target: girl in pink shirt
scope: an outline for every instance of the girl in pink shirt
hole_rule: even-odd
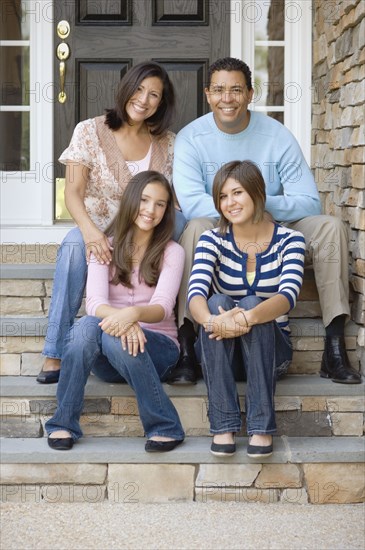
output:
[[[145,171],[134,176],[125,190],[118,214],[106,232],[112,245],[112,261],[110,265],[99,263],[94,257],[89,265],[86,307],[88,314],[75,324],[67,335],[57,393],[58,406],[54,415],[46,424],[49,447],[58,450],[67,450],[72,448],[74,442],[82,436],[79,420],[83,406],[84,390],[90,371],[106,382],[127,382],[135,390],[141,421],[148,439],[145,446],[147,452],[170,451],[183,441],[184,433],[177,411],[163,389],[161,382],[167,378],[179,357],[179,348],[173,309],[181,280],[184,262],[184,252],[181,246],[171,240],[174,224],[174,206],[171,188],[165,176],[156,171]]]

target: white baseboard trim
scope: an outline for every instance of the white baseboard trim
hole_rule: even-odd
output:
[[[66,233],[75,225],[71,223],[69,224],[57,224],[50,226],[2,226],[0,230],[0,245],[9,245],[14,244],[19,245],[38,244],[42,245],[51,244],[60,244]]]

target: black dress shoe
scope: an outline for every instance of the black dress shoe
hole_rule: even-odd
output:
[[[59,380],[60,373],[60,369],[53,371],[41,371],[36,379],[38,383],[44,384],[48,384],[57,383]]]
[[[220,444],[216,443],[213,441],[210,449],[211,453],[216,456],[231,456],[235,454],[236,450],[236,445],[235,443],[231,444]]]
[[[72,437],[64,438],[52,438],[48,437],[48,439],[47,439],[49,447],[55,450],[68,450],[72,449],[74,442],[74,441]]]
[[[332,336],[325,338],[325,348],[322,359],[320,374],[321,378],[327,378],[332,379],[333,382],[347,384],[357,384],[361,383],[361,376],[351,365],[349,361],[345,346],[345,341],[343,336],[337,337]]]
[[[176,366],[171,373],[166,381],[170,385],[187,385],[196,384],[197,382],[195,359],[187,355],[183,355],[185,356],[181,356]]]
[[[175,448],[185,440],[158,441],[152,440],[147,440],[146,444],[145,445],[145,451],[148,452],[167,452],[172,450]]]
[[[265,458],[271,456],[273,452],[273,444],[272,444],[268,446],[262,446],[248,445],[247,451],[247,455],[251,458]]]

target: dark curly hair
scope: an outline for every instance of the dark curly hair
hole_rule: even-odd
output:
[[[207,89],[210,86],[213,73],[219,71],[238,71],[242,72],[245,78],[246,83],[248,90],[252,90],[252,82],[251,71],[247,64],[240,60],[236,58],[228,57],[219,59],[211,64],[208,70],[208,78]]]

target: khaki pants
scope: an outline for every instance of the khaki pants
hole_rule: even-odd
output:
[[[340,220],[332,216],[320,215],[303,218],[296,222],[284,224],[289,228],[300,231],[304,236],[306,243],[306,264],[313,265],[324,325],[327,326],[336,317],[343,314],[350,316],[349,297],[349,282],[348,235],[346,225]],[[195,218],[188,223],[179,241],[186,253],[184,272],[178,297],[178,327],[182,325],[185,317],[192,320],[191,315],[187,307],[187,293],[190,274],[194,258],[195,249],[201,234],[206,230],[217,226],[217,218]]]

